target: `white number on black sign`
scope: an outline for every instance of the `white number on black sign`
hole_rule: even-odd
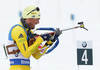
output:
[[[81,60],[86,62],[85,63],[86,65],[88,61],[87,56],[87,50],[84,50]]]

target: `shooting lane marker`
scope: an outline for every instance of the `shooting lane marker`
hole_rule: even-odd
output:
[[[77,41],[77,60],[78,70],[79,70],[79,65],[93,65],[93,58],[92,45],[92,41]]]

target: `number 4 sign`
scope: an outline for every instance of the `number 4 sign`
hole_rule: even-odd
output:
[[[84,50],[84,52],[82,56],[81,60],[85,62],[86,65],[88,61],[87,54],[87,50]]]
[[[77,64],[80,65],[93,65],[93,61],[92,48],[92,41],[77,41]]]

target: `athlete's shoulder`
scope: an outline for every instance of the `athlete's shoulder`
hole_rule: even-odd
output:
[[[12,32],[26,32],[25,28],[21,25],[21,23],[17,24],[12,27]]]
[[[25,37],[26,39],[27,35],[25,28],[19,24],[18,24],[16,25],[12,28],[11,33],[12,39],[14,39],[20,36],[21,35],[22,37],[22,34],[24,38]]]

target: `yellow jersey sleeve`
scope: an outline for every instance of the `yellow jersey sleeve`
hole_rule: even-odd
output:
[[[37,49],[32,55],[35,59],[39,59],[42,55],[44,55],[48,48],[45,44],[42,48],[39,48],[42,50]],[[49,45],[53,43],[52,41],[47,41],[48,46]]]
[[[40,37],[38,37],[34,43],[35,44],[33,44],[30,46],[28,46],[27,37],[27,35],[22,27],[18,26],[17,26],[13,28],[11,34],[12,38],[16,43],[20,51],[25,58],[29,58],[37,49],[39,46],[43,41],[44,40]]]

